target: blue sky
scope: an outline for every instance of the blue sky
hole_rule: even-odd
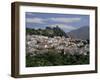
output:
[[[58,26],[66,32],[70,32],[71,31],[79,28],[82,27],[88,26],[89,28],[89,15],[84,15],[70,14],[60,14],[56,13],[58,14],[54,13],[38,13],[34,12],[36,13],[32,12],[26,12],[25,16],[26,18],[26,27],[29,28],[36,28],[34,29],[42,28],[43,29],[48,26],[50,27],[54,27],[58,25]]]

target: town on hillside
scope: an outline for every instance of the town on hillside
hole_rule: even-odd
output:
[[[60,26],[55,26],[57,27],[49,28],[51,27],[47,27],[44,29],[26,29],[26,65],[27,67],[42,66],[49,66],[66,65],[70,65],[85,64],[89,64],[89,39],[85,38],[87,39],[74,38],[69,34],[68,34],[62,30],[62,29],[58,27]]]
[[[58,52],[58,53],[62,51],[64,55],[65,54],[69,53],[73,55],[74,54],[79,53],[77,54],[82,54],[87,55],[89,52],[89,41],[88,40],[74,39],[70,37],[66,38],[63,36],[62,37],[58,36],[52,37],[54,38],[50,37],[41,35],[27,35],[26,38],[26,53],[29,54],[34,55],[39,54],[43,54],[49,50],[54,50]]]

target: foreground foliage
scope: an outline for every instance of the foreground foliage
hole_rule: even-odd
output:
[[[68,65],[72,65],[85,64],[89,64],[89,53],[86,55],[77,53],[73,55],[69,53],[65,54],[62,53],[52,52],[49,51],[49,52],[42,54],[37,54],[33,56],[29,54],[31,53],[27,53],[26,58],[26,67],[32,67],[47,66],[53,66]]]

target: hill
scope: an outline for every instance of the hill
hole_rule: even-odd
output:
[[[82,39],[87,40],[85,39],[89,40],[89,27],[87,25],[86,27],[82,27],[76,30],[74,30],[70,32],[66,33],[69,35],[73,38],[78,39]]]
[[[68,38],[68,35],[60,28],[58,27],[60,26],[56,26],[54,27],[50,28],[52,27],[47,27],[44,29],[35,29],[31,28],[33,29],[27,28],[26,29],[26,34],[33,35],[31,34],[37,35],[41,35],[51,37],[58,36],[62,37],[63,36],[67,38]]]

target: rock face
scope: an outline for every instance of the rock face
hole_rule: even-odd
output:
[[[67,38],[68,38],[68,35],[60,28],[58,27],[60,26],[56,26],[52,27],[47,27],[44,29],[34,29],[26,28],[26,34],[35,35],[39,35],[51,37],[58,36],[62,37],[63,36]]]
[[[82,54],[87,55],[89,52],[89,44],[87,40],[75,39],[70,38],[60,37],[57,36],[53,37],[53,38],[40,35],[27,35],[26,38],[26,53],[29,54],[35,55],[38,54],[42,54],[50,50],[52,50],[58,52],[58,53],[62,51],[64,55],[65,54],[73,54],[71,55],[76,54]]]
[[[82,27],[76,30],[74,30],[70,32],[66,33],[75,39],[78,39],[89,40],[89,27],[88,26],[86,27]]]

